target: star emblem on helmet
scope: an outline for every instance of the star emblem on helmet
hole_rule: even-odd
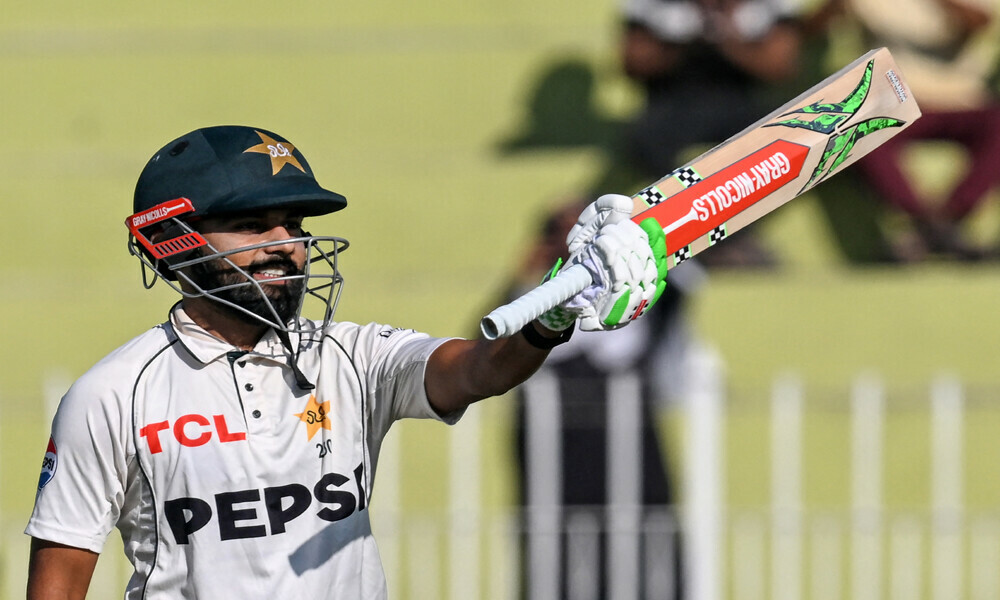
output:
[[[293,154],[295,148],[290,142],[280,142],[275,140],[266,134],[255,130],[255,132],[261,139],[261,143],[246,149],[243,153],[257,153],[269,155],[271,161],[272,175],[277,175],[285,165],[291,165],[296,168],[305,173],[305,170]]]

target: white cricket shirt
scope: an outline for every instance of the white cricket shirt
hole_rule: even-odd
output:
[[[168,320],[111,353],[78,380],[63,398],[54,420],[35,505],[26,533],[35,537],[99,552],[113,526],[120,528],[126,555],[136,569],[125,593],[126,599],[227,598],[365,599],[386,597],[385,578],[370,527],[368,508],[380,444],[392,422],[401,418],[432,418],[454,423],[461,414],[441,418],[430,406],[423,387],[426,359],[445,340],[377,324],[337,323],[303,341],[298,366],[316,389],[307,392],[297,388],[282,345],[272,330],[249,353],[242,353],[194,324],[178,304]]]

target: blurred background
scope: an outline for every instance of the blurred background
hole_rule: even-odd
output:
[[[322,184],[349,197],[348,210],[313,221],[311,231],[351,240],[340,267],[347,279],[337,319],[411,327],[439,336],[472,336],[482,315],[531,278],[558,235],[560,210],[608,191],[631,194],[879,44],[891,47],[924,109],[946,114],[919,138],[866,166],[857,165],[672,274],[671,300],[639,335],[593,354],[583,341],[515,393],[474,406],[459,426],[400,422],[387,439],[373,495],[373,520],[394,598],[1000,598],[1000,371],[997,367],[1000,219],[994,98],[997,93],[995,0],[887,0],[874,3],[604,0],[269,3],[250,0],[155,4],[57,1],[5,4],[0,25],[0,169],[3,344],[0,348],[0,598],[23,598],[28,541],[22,532],[31,509],[52,413],[69,384],[109,351],[164,319],[175,298],[165,285],[143,290],[137,261],[127,255],[125,220],[137,174],[155,150],[186,131],[213,124],[246,124],[279,132],[304,153]],[[90,598],[119,598],[130,573],[115,537],[102,555]],[[894,195],[884,182],[906,181],[913,193]],[[771,54],[759,54],[775,27],[780,30]],[[607,391],[585,399],[581,388]]]

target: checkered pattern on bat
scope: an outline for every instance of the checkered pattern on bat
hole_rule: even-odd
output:
[[[693,254],[691,250],[691,245],[682,248],[677,251],[673,254],[674,260],[674,266],[678,265],[688,259],[692,257]]]
[[[649,186],[638,193],[637,196],[650,206],[656,205],[666,199],[666,198],[659,190],[656,186]]]
[[[693,169],[689,167],[683,167],[672,171],[668,177],[674,177],[686,188],[702,180],[702,177]],[[653,206],[665,200],[667,198],[654,184],[642,190],[636,195],[648,205]]]
[[[689,187],[694,184],[702,181],[702,177],[693,169],[689,167],[683,167],[677,169],[671,173],[671,176],[676,178],[685,188]]]
[[[709,235],[709,239],[710,245],[714,245],[727,237],[727,231],[726,224],[723,224],[713,229]]]

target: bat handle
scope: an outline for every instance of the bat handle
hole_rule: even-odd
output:
[[[482,319],[480,326],[485,338],[491,340],[512,335],[519,331],[523,326],[582,291],[592,284],[592,278],[589,271],[583,265],[577,264],[559,272],[557,276],[549,280],[508,304],[498,307]]]

